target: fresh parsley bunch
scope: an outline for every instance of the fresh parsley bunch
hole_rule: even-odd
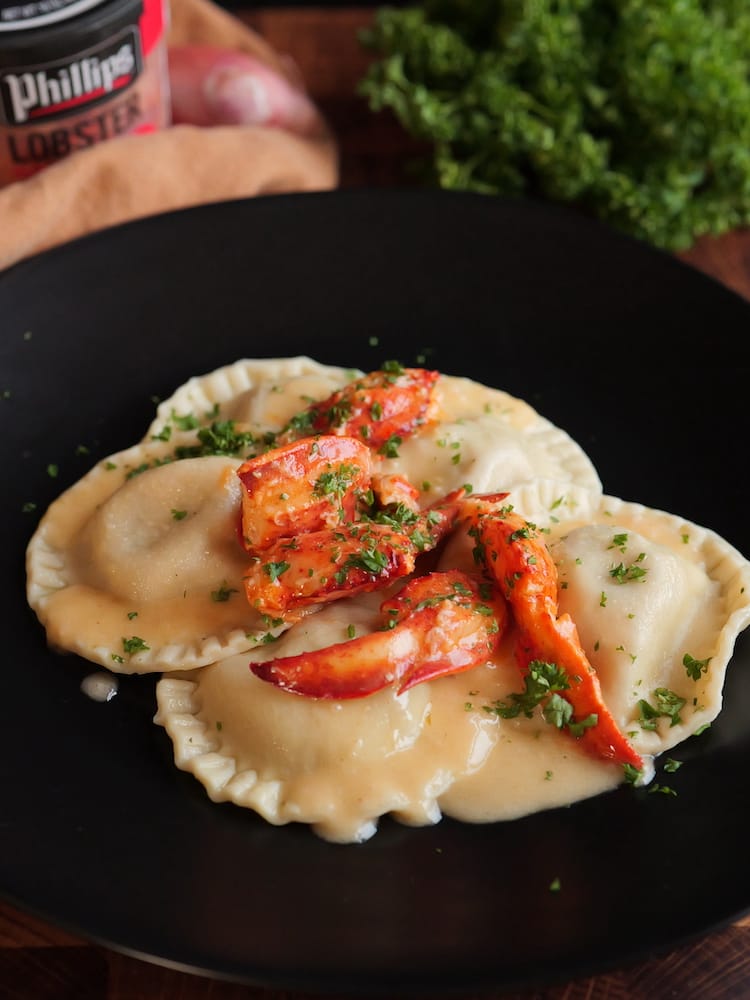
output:
[[[430,179],[443,187],[506,195],[529,195],[573,204],[624,231],[668,250],[686,249],[700,234],[719,234],[750,222],[750,6],[746,0],[428,0],[417,7],[379,9],[362,42],[377,55],[359,87],[373,110],[390,108],[410,134],[428,142]]]

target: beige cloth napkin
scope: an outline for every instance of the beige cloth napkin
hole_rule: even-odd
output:
[[[150,135],[132,135],[102,142],[57,162],[32,177],[0,189],[0,270],[39,251],[93,231],[136,218],[208,202],[273,193],[331,189],[338,181],[337,151],[333,138],[323,127],[319,135],[308,137],[265,126],[215,126],[203,128],[181,124]],[[254,56],[284,74],[284,60],[262,39],[232,15],[207,0],[172,0],[169,45],[202,44],[232,48]]]

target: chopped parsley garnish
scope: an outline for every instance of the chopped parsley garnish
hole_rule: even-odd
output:
[[[132,655],[142,651],[146,651],[150,649],[143,638],[137,636],[133,636],[129,638],[122,637],[122,641],[124,652],[129,655]]]
[[[485,559],[486,547],[483,541],[482,542],[480,531],[476,526],[468,529],[468,535],[475,540],[475,544],[472,550],[472,553],[475,564],[480,565],[484,563]]]
[[[284,432],[292,430],[296,432],[301,436],[304,436],[305,432],[311,430],[314,422],[314,412],[308,409],[295,414],[289,421],[284,430]]]
[[[382,364],[381,370],[389,376],[390,376],[389,381],[395,381],[398,376],[404,374],[405,370],[404,366],[397,360],[388,360]]]
[[[623,766],[624,777],[626,782],[632,785],[637,785],[642,777],[642,770],[629,763],[625,763]]]
[[[532,717],[535,709],[541,705],[544,721],[558,729],[566,728],[576,738],[580,737],[585,731],[598,723],[598,717],[595,712],[581,720],[574,720],[573,715],[573,706],[559,692],[570,689],[570,682],[567,672],[556,663],[534,659],[529,665],[527,673],[524,679],[525,688],[523,692],[514,692],[505,700],[498,700],[484,707],[485,711],[496,714],[502,719],[511,719],[523,714],[528,718]]]
[[[647,569],[639,564],[646,558],[646,554],[641,552],[637,558],[631,565],[626,566],[622,563],[610,568],[609,575],[615,579],[618,584],[624,584],[635,580],[642,579],[647,573]]]
[[[344,462],[337,470],[323,473],[316,481],[313,488],[313,494],[318,497],[333,496],[341,499],[344,495],[359,471],[358,467]]]
[[[628,533],[618,533],[613,536],[612,543],[608,548],[616,548],[623,552],[625,550],[628,540]]]
[[[531,532],[530,527],[528,524],[524,527],[513,531],[508,538],[508,544],[511,544],[519,540],[531,538]]]
[[[695,681],[699,680],[702,674],[707,672],[711,657],[701,660],[696,659],[690,653],[685,653],[682,661],[687,673],[688,677]]]
[[[182,431],[187,431],[195,429],[199,426],[199,422],[193,413],[183,415],[179,415],[172,411],[170,418],[177,428]]]
[[[570,688],[567,673],[555,663],[538,660],[530,662],[525,679],[525,688],[523,692],[513,692],[509,697],[509,701],[496,701],[486,709],[506,719],[517,718],[522,712],[528,719],[532,717],[534,709],[553,693]]]
[[[179,510],[172,507],[171,512],[172,518],[177,521],[183,520],[187,515],[187,510]]]
[[[387,525],[399,529],[413,525],[418,519],[419,515],[401,502],[390,504],[372,516],[371,520],[377,523]],[[428,513],[428,521],[431,517]]]
[[[428,549],[432,543],[432,537],[418,529],[415,529],[409,533],[409,537],[419,552],[422,552]]]
[[[275,635],[271,632],[267,632],[262,634],[249,635],[248,638],[250,638],[258,644],[270,644],[278,641],[281,637],[281,635]]]
[[[220,603],[227,602],[230,598],[232,593],[238,592],[236,588],[229,588],[224,581],[218,589],[211,592],[211,598],[213,602]]]
[[[190,446],[179,446],[175,451],[175,457],[179,459],[217,455],[234,456],[256,443],[255,435],[249,431],[236,431],[236,421],[230,420],[214,421],[207,427],[200,428],[196,434],[199,444]]]
[[[396,434],[392,434],[381,446],[379,449],[379,454],[381,454],[387,458],[395,458],[399,457],[399,447],[402,443],[402,437]]]
[[[686,699],[681,697],[671,690],[664,688],[656,688],[653,693],[655,705],[642,699],[638,703],[640,713],[639,720],[642,729],[653,731],[657,729],[658,718],[665,717],[671,719],[670,728],[682,722],[680,712],[686,703]]]
[[[342,399],[335,403],[327,410],[325,415],[329,425],[333,428],[343,426],[349,418],[351,414],[352,405],[350,400]]]
[[[126,475],[126,479],[130,479],[135,477],[141,474],[146,471],[150,468],[150,463],[145,462],[129,470]]]
[[[558,729],[562,729],[569,724],[572,717],[573,709],[569,702],[555,692],[549,696],[542,710],[543,717],[547,723]]]
[[[281,626],[285,623],[284,619],[280,617],[273,617],[264,613],[262,616],[263,621],[267,628],[277,628]]]
[[[346,582],[349,569],[359,569],[374,576],[380,575],[389,565],[388,556],[373,546],[362,549],[358,554],[350,554],[338,571],[333,575],[337,584],[342,585]]]
[[[655,783],[649,787],[648,792],[651,794],[662,794],[676,797],[677,793],[672,787]]]
[[[586,730],[598,724],[598,715],[595,713],[591,713],[590,715],[580,721],[568,722],[568,730],[576,738],[581,737]]]
[[[263,570],[269,578],[271,582],[275,582],[280,576],[290,568],[290,564],[285,561],[280,561],[278,562],[270,562],[263,565]]]

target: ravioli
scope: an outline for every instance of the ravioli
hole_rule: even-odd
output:
[[[272,824],[308,823],[321,838],[338,843],[363,842],[375,834],[383,814],[409,826],[435,825],[445,815],[462,813],[461,790],[491,768],[495,776],[473,800],[473,820],[508,818],[613,788],[621,779],[622,769],[596,761],[538,720],[505,722],[490,710],[494,702],[518,686],[518,675],[509,646],[496,660],[467,674],[418,685],[400,696],[391,688],[366,698],[349,701],[314,700],[287,693],[254,678],[247,664],[263,655],[236,656],[181,677],[167,677],[157,683],[157,723],[164,726],[173,742],[175,763],[202,783],[212,801],[229,801],[255,811]],[[314,649],[344,631],[344,623],[368,624],[361,598],[354,598],[316,614],[300,636],[297,625],[282,637],[274,651],[285,656],[302,645]],[[545,781],[545,772],[557,767],[557,782]]]
[[[557,566],[559,611],[571,615],[584,649],[600,681],[605,703],[639,754],[656,757],[709,725],[720,714],[725,676],[737,637],[750,623],[750,562],[736,549],[712,531],[667,512],[550,481],[538,481],[511,491],[507,501],[541,528]],[[456,535],[445,549],[439,566],[469,567],[473,562],[471,538]]]
[[[27,594],[53,648],[73,652],[119,673],[139,673],[196,667],[255,645],[267,628],[243,597],[242,580],[248,559],[236,542],[240,483],[234,473],[240,462],[228,457],[203,457],[152,465],[166,456],[164,444],[138,445],[100,463],[49,507],[29,545],[27,555]],[[148,466],[135,476],[127,473]]]
[[[267,521],[281,532],[277,560],[263,564],[241,532],[244,482],[235,473],[248,458],[262,456],[291,430],[304,438],[305,410],[363,375],[302,357],[288,359],[243,360],[189,380],[161,404],[142,442],[99,463],[54,502],[41,519],[27,549],[27,595],[53,649],[76,654],[119,673],[164,672],[156,687],[157,721],[169,735],[177,768],[193,773],[211,799],[249,808],[271,824],[305,823],[326,840],[349,844],[370,839],[384,815],[413,826],[436,824],[444,814],[469,823],[507,820],[594,796],[628,779],[651,782],[658,758],[711,723],[721,711],[724,680],[738,634],[750,624],[750,562],[716,533],[672,514],[604,494],[596,468],[580,445],[523,400],[464,378],[442,374],[436,384],[431,418],[377,451],[375,488],[404,501],[384,510],[441,519],[433,505],[447,495],[497,494],[541,534],[555,564],[557,608],[571,620],[601,688],[602,702],[644,763],[635,777],[618,763],[593,755],[581,738],[538,705],[523,702],[524,676],[517,663],[518,629],[512,622],[500,641],[481,647],[481,661],[465,672],[424,681],[400,693],[394,685],[353,701],[299,696],[258,678],[250,666],[328,647],[390,628],[379,605],[386,597],[394,601],[411,578],[278,618],[261,614],[244,593],[253,559],[272,582],[292,564],[297,543],[285,517]],[[431,570],[479,574],[477,537],[462,521],[439,547],[419,560],[415,576]],[[363,522],[338,538],[348,546],[390,537],[388,525],[378,533]],[[309,486],[319,498],[347,488],[334,471]],[[331,548],[324,574],[346,574]],[[419,510],[409,512],[410,486],[417,488]],[[379,566],[374,545],[362,565]],[[396,536],[410,539],[401,521]]]
[[[437,395],[440,417],[438,422],[399,444],[398,457],[384,463],[386,471],[405,474],[414,484],[426,487],[427,494],[445,494],[468,483],[473,491],[482,493],[505,489],[541,478],[573,483],[595,491],[601,491],[601,482],[593,465],[581,446],[566,433],[536,412],[529,404],[506,393],[464,378],[443,375],[437,387]]]
[[[360,372],[356,370],[321,364],[305,356],[283,359],[243,359],[203,375],[192,377],[158,405],[155,419],[147,430],[146,440],[157,436],[186,418],[200,425],[208,425],[213,419],[231,420],[260,432],[267,430],[277,431],[313,401],[324,399]]]
[[[572,482],[593,490],[602,489],[598,474],[584,450],[566,432],[551,423],[526,402],[507,393],[462,377],[442,374],[436,390],[438,420],[399,444],[397,457],[383,460],[383,473],[405,473],[417,487],[424,490],[427,499],[449,492],[469,482],[475,491],[488,491],[543,477]],[[290,359],[242,360],[189,380],[158,406],[157,415],[146,434],[148,440],[190,417],[203,426],[213,419],[232,420],[262,436],[265,431],[278,431],[311,402],[323,399],[361,373],[356,370],[325,366],[303,356]]]
[[[242,579],[249,561],[236,536],[241,484],[231,475],[246,454],[264,450],[268,437],[283,429],[295,415],[349,381],[357,372],[303,358],[243,360],[189,380],[162,403],[142,442],[101,462],[48,508],[27,549],[27,597],[54,648],[69,651],[120,673],[138,673],[191,669],[252,648],[267,634],[277,635],[284,626],[270,624],[244,601]],[[472,474],[487,489],[549,473],[597,489],[599,482],[592,464],[574,440],[539,416],[526,402],[467,380],[443,375],[438,393],[439,420],[404,442],[404,458],[382,460],[382,471],[423,474],[426,500],[465,483]],[[487,437],[496,442],[491,459],[482,454],[481,441]]]
[[[342,600],[285,634],[276,645],[212,665],[180,680],[164,679],[157,684],[158,720],[173,740],[177,766],[194,774],[215,801],[230,801],[255,810],[271,823],[309,822],[320,836],[336,842],[362,841],[373,835],[383,814],[415,826],[436,823],[445,814],[471,823],[504,820],[574,802],[616,787],[626,779],[622,766],[592,757],[568,734],[545,722],[539,709],[530,717],[504,718],[499,710],[521,687],[511,633],[493,658],[471,672],[424,683],[399,696],[392,688],[356,701],[315,700],[291,694],[257,680],[248,669],[252,661],[341,642],[350,627],[357,633],[379,627],[374,598]],[[717,535],[670,514],[547,479],[513,490],[507,501],[535,515],[558,566],[560,611],[572,614],[586,652],[599,677],[605,702],[646,763],[640,782],[652,780],[655,759],[714,720],[721,710],[723,681],[737,635],[750,621],[750,563]],[[471,538],[458,534],[444,552],[439,569],[473,565]]]
[[[361,842],[374,834],[379,816],[389,812],[408,825],[429,825],[441,819],[437,799],[456,776],[480,764],[485,751],[479,736],[488,723],[461,718],[461,730],[450,733],[436,722],[428,685],[421,685],[401,696],[388,691],[347,703],[297,698],[253,677],[247,662],[264,656],[260,649],[249,655],[231,657],[180,679],[166,678],[157,684],[158,722],[164,725],[174,744],[176,766],[193,773],[214,801],[229,801],[253,809],[271,823],[303,822],[311,824],[320,837],[337,842]],[[360,597],[333,604],[286,633],[273,648],[281,654],[326,645],[353,625],[361,632],[376,627],[373,601]]]

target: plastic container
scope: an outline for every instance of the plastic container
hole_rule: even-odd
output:
[[[109,138],[125,134],[150,132],[170,124],[166,38],[167,0],[32,0],[29,4],[0,0],[0,187],[25,178],[65,156]]]

